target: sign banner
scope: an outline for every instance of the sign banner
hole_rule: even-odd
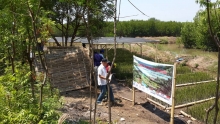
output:
[[[172,95],[171,97],[172,92],[173,76],[174,72],[173,65],[166,64],[162,64],[149,61],[143,59],[135,56],[133,56],[133,86],[142,91],[164,102],[170,105],[172,105]]]

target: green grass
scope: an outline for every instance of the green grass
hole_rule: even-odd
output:
[[[175,99],[176,105],[184,104],[187,103],[196,101],[209,98],[214,96],[215,94],[215,89],[214,91],[216,84],[216,82],[210,82],[208,83],[200,84],[191,86],[187,86],[178,88],[177,89],[175,93]]]
[[[177,75],[176,80],[176,84],[180,84],[189,83],[198,82],[202,81],[213,80],[213,78],[209,73],[203,72],[194,72],[192,73],[188,73]]]
[[[191,73],[192,73],[191,69],[187,66],[183,66],[179,65],[181,66],[177,66],[176,73],[178,74]]]
[[[206,111],[204,110],[206,110],[213,105],[214,101],[213,99],[212,101],[210,101],[200,104],[198,104],[188,108],[186,112],[191,115],[195,118],[199,120],[204,122],[206,115]],[[208,124],[212,124],[213,122],[215,109],[213,109],[210,113],[208,119]],[[220,124],[220,114],[218,114],[217,119],[217,124]],[[220,106],[220,102],[218,102],[218,106]]]

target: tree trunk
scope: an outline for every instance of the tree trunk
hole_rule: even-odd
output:
[[[219,84],[220,70],[220,47],[218,47],[218,67],[217,80],[216,89],[216,93],[215,97],[216,95],[215,102],[215,113],[213,123],[216,124],[217,120],[217,118],[219,110],[218,103],[219,89]]]
[[[65,45],[67,48],[68,44],[68,38],[69,32],[68,34],[69,30],[69,26],[70,20],[69,14],[70,8],[69,3],[67,9],[66,13],[67,17],[67,21],[66,26],[67,24],[66,28],[65,39]]]
[[[208,118],[209,112],[215,108],[215,112],[213,122],[213,124],[216,124],[217,120],[218,113],[219,111],[218,103],[219,97],[218,99],[219,93],[219,85],[220,69],[220,42],[217,36],[217,35],[214,34],[213,28],[211,24],[210,13],[210,7],[209,9],[210,1],[208,0],[206,0],[207,13],[208,19],[208,26],[210,34],[213,40],[216,44],[218,47],[218,71],[217,75],[216,90],[216,94],[215,94],[216,96],[214,105],[210,107],[207,111],[206,116],[206,123],[208,123]]]
[[[73,46],[73,44],[77,31],[79,27],[79,23],[78,22],[76,18],[76,20],[75,27],[71,38],[71,42],[70,46]]]
[[[62,20],[62,46],[64,46],[64,30],[63,19]]]
[[[47,73],[44,73],[44,79],[40,87],[40,94],[39,107],[40,111],[42,109],[43,97],[43,88],[46,82],[47,77]]]
[[[44,79],[41,85],[40,90],[40,96],[39,105],[39,109],[42,109],[42,99],[43,91],[43,87],[46,81],[47,75],[47,70],[46,65],[45,65],[43,60],[39,49],[38,48],[39,59],[40,57],[41,64],[45,72],[44,73]],[[34,40],[36,44],[37,42],[37,32],[35,31],[37,31],[36,27],[37,29],[36,24],[36,18],[35,18],[33,13],[28,3],[27,4],[29,12],[32,22],[33,31],[34,35]],[[40,0],[39,3],[38,10],[40,10],[40,6],[41,2]],[[35,16],[37,17],[37,13]]]
[[[31,73],[30,77],[31,85],[32,94],[32,98],[35,98],[34,86],[34,82],[35,80],[33,78],[33,72],[34,74],[33,69],[33,65],[32,67],[33,61],[33,54],[31,59],[30,54],[32,54],[31,51],[32,53],[31,48],[31,36],[29,30],[29,28],[27,28],[29,38],[28,43],[28,52],[26,52],[26,56],[28,60],[29,66]]]
[[[51,34],[51,35],[55,42],[57,46],[61,46],[59,42],[57,41],[56,37]]]

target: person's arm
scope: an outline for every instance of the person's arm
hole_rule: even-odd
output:
[[[107,78],[101,75],[99,75],[99,78],[104,79],[105,79]]]

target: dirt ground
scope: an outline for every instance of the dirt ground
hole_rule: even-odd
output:
[[[145,94],[141,92],[137,91],[136,93],[138,97],[136,98],[136,102],[142,104],[137,104],[133,107],[132,102],[121,98],[121,96],[125,97],[126,98],[131,99],[132,94],[131,90],[127,87],[123,86],[123,84],[121,83],[114,83],[116,84],[111,84],[114,93],[115,99],[117,103],[111,107],[111,111],[112,121],[115,124],[169,124],[170,117],[169,112],[166,112],[155,106],[149,103],[145,98]],[[64,106],[61,110],[63,113],[63,119],[65,118],[68,122],[72,123],[76,123],[80,120],[85,120],[89,121],[90,117],[90,113],[89,109],[90,105],[89,88],[85,88],[80,90],[67,92],[61,94],[63,97],[64,102]],[[102,105],[104,106],[97,106],[96,117],[96,123],[99,123],[104,124],[108,123],[108,109],[107,105]],[[175,113],[175,124],[186,124],[188,120],[191,120],[189,118],[182,116],[184,115],[179,115],[179,113]],[[92,118],[93,120],[94,110],[94,104],[95,100],[94,95],[94,87],[92,90],[92,104],[93,102],[92,109]],[[196,120],[193,124],[197,124]]]
[[[132,102],[128,100],[132,100],[132,91],[126,86],[124,86],[122,82],[116,82],[111,84],[117,104],[111,107],[111,111],[112,121],[115,124],[170,124],[170,111],[166,111],[157,106],[150,104],[146,99],[146,94],[136,90],[136,102],[141,104],[137,104],[134,106],[132,106]],[[89,121],[90,117],[90,95],[89,88],[85,88],[80,90],[65,92],[60,95],[63,97],[63,108],[60,110],[63,114],[59,121],[61,122],[65,120],[72,124],[78,123],[82,120]],[[217,61],[213,58],[206,59],[208,58],[201,56],[192,57],[190,54],[186,54],[178,56],[183,57],[187,58],[186,64],[193,68],[198,62],[199,64],[198,69],[207,69]],[[175,56],[172,55],[169,51],[165,51],[159,54],[155,48],[148,46],[144,46],[145,49],[148,49],[148,52],[143,52],[143,54],[149,56],[154,54],[158,54],[158,60],[164,61],[168,61],[171,59],[175,60]],[[107,105],[102,106],[97,106],[96,117],[96,123],[103,124],[108,123],[108,117],[109,117]],[[191,119],[180,114],[180,108],[175,111],[175,124],[202,124],[198,121],[192,121]],[[92,89],[92,118],[93,120],[94,106],[95,106],[94,87]],[[176,43],[176,38],[174,37],[164,37],[171,43]],[[155,39],[160,41],[161,36]],[[123,99],[122,97],[129,99],[127,100]],[[148,37],[154,39],[156,38]]]
[[[117,82],[114,83],[110,85],[113,89],[116,104],[111,107],[111,112],[112,122],[115,124],[169,124],[170,122],[170,111],[165,111],[158,107],[151,104],[145,99],[146,95],[145,93],[138,91],[136,91],[136,103],[140,103],[133,106],[131,101],[132,97],[132,93],[131,89],[126,86],[123,83]],[[80,90],[67,92],[61,94],[63,98],[64,103],[64,107],[61,110],[63,114],[63,115],[60,120],[66,120],[66,122],[73,123],[78,123],[81,121],[79,120],[84,120],[89,121],[90,117],[90,109],[89,111],[90,105],[90,97],[89,88],[85,88]],[[109,117],[107,105],[102,105],[104,106],[97,106],[96,117],[96,123],[101,124],[107,124],[108,122],[108,117]],[[189,118],[184,116],[179,113],[180,110],[176,110],[175,113],[175,124],[188,124],[186,123],[195,124],[201,124],[197,121],[193,121]],[[94,92],[94,86],[92,89],[92,118],[93,120],[94,105],[95,101]],[[122,97],[129,99],[127,100],[123,99]]]

